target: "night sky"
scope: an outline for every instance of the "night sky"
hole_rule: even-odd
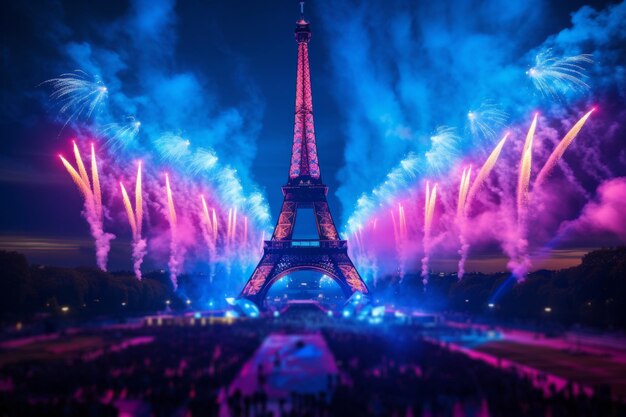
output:
[[[364,194],[372,206],[381,207],[395,199],[417,199],[427,178],[449,186],[450,195],[442,194],[442,208],[453,203],[462,163],[480,164],[497,141],[473,138],[466,126],[467,111],[487,102],[501,105],[514,138],[501,164],[516,166],[517,150],[535,110],[542,114],[538,148],[538,159],[544,158],[573,123],[593,104],[599,108],[567,153],[548,190],[563,192],[560,202],[545,197],[536,208],[546,215],[539,232],[532,231],[529,239],[538,257],[532,268],[572,266],[587,249],[626,243],[626,163],[624,127],[626,40],[626,3],[569,1],[547,2],[486,1],[471,7],[464,1],[435,2],[391,1],[336,2],[321,0],[306,2],[306,17],[311,23],[310,55],[316,135],[323,179],[330,189],[328,199],[338,227],[345,231],[349,221],[368,223],[373,210],[358,211],[357,200]],[[184,163],[164,159],[158,139],[165,131],[189,140],[193,149],[206,148],[218,155],[220,167],[236,168],[244,197],[258,191],[271,216],[250,215],[252,229],[272,231],[282,200],[281,187],[287,180],[292,137],[296,58],[297,48],[292,34],[299,7],[297,2],[223,1],[145,1],[19,1],[3,5],[2,19],[2,97],[0,157],[0,248],[25,252],[32,262],[65,265],[94,265],[94,251],[87,224],[81,216],[83,200],[57,158],[57,154],[71,155],[71,139],[102,143],[103,171],[143,158],[155,170],[167,170],[187,180],[228,188],[215,170],[201,175],[185,171]],[[539,52],[551,48],[558,57],[592,53],[594,63],[584,70],[589,89],[547,97],[537,92],[525,74]],[[45,81],[76,69],[100,78],[110,91],[106,108],[67,124]],[[445,171],[425,158],[412,177],[390,193],[372,193],[407,156],[438,152],[431,139],[439,126],[456,127],[459,139],[453,152],[446,148],[437,157],[446,161]],[[499,241],[490,230],[475,238],[468,269],[491,271],[506,268],[506,242]],[[116,235],[109,258],[109,269],[130,269],[129,233],[120,216],[119,197],[112,196],[106,226]],[[136,142],[112,152],[97,126],[132,118],[142,121]],[[442,243],[432,256],[434,268],[455,270],[456,247]],[[489,196],[506,187],[504,168],[498,168],[497,179],[487,185]],[[483,195],[477,222],[486,228],[491,200]],[[159,256],[148,256],[145,268],[166,266]],[[218,195],[214,198],[228,206],[240,197]],[[113,181],[130,174],[132,168],[115,170]],[[448,228],[438,229],[442,241],[451,240]]]

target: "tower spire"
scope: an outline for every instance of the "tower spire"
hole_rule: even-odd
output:
[[[297,68],[295,113],[294,132],[291,161],[289,176],[289,183],[304,181],[320,182],[320,173],[315,135],[308,51],[308,46],[311,36],[309,24],[304,18],[304,2],[300,1],[301,17],[296,23],[295,38],[298,45],[298,59]]]

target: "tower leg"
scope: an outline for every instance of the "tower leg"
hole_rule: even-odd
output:
[[[353,293],[358,291],[364,294],[368,294],[369,290],[350,259],[347,255],[341,255],[332,258],[335,265],[335,269],[337,270],[337,279],[345,284],[349,289],[348,297]]]
[[[261,308],[270,283],[273,277],[273,273],[275,269],[277,259],[275,255],[271,255],[265,253],[256,267],[246,285],[242,291],[240,296],[248,299],[252,301],[260,308]]]

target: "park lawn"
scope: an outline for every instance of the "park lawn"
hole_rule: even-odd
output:
[[[473,349],[482,352],[545,372],[568,380],[590,386],[605,384],[610,385],[614,394],[626,399],[626,362],[622,357],[620,361],[609,354],[602,355],[562,350],[549,347],[510,341],[494,341],[478,346]]]
[[[103,338],[95,336],[70,336],[57,339],[44,341],[37,341],[20,347],[0,350],[0,368],[8,364],[29,361],[43,361],[57,359],[61,358],[66,355],[74,355],[87,352],[104,347],[105,343]]]

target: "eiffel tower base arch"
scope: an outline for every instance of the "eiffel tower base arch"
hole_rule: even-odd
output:
[[[266,241],[264,245],[264,254],[248,282],[241,293],[241,297],[252,301],[261,309],[265,309],[265,301],[269,290],[274,283],[290,273],[308,270],[322,273],[333,279],[338,284],[347,299],[357,291],[368,295],[368,290],[347,254],[347,246],[346,241],[322,241],[312,240],[310,241]]]

